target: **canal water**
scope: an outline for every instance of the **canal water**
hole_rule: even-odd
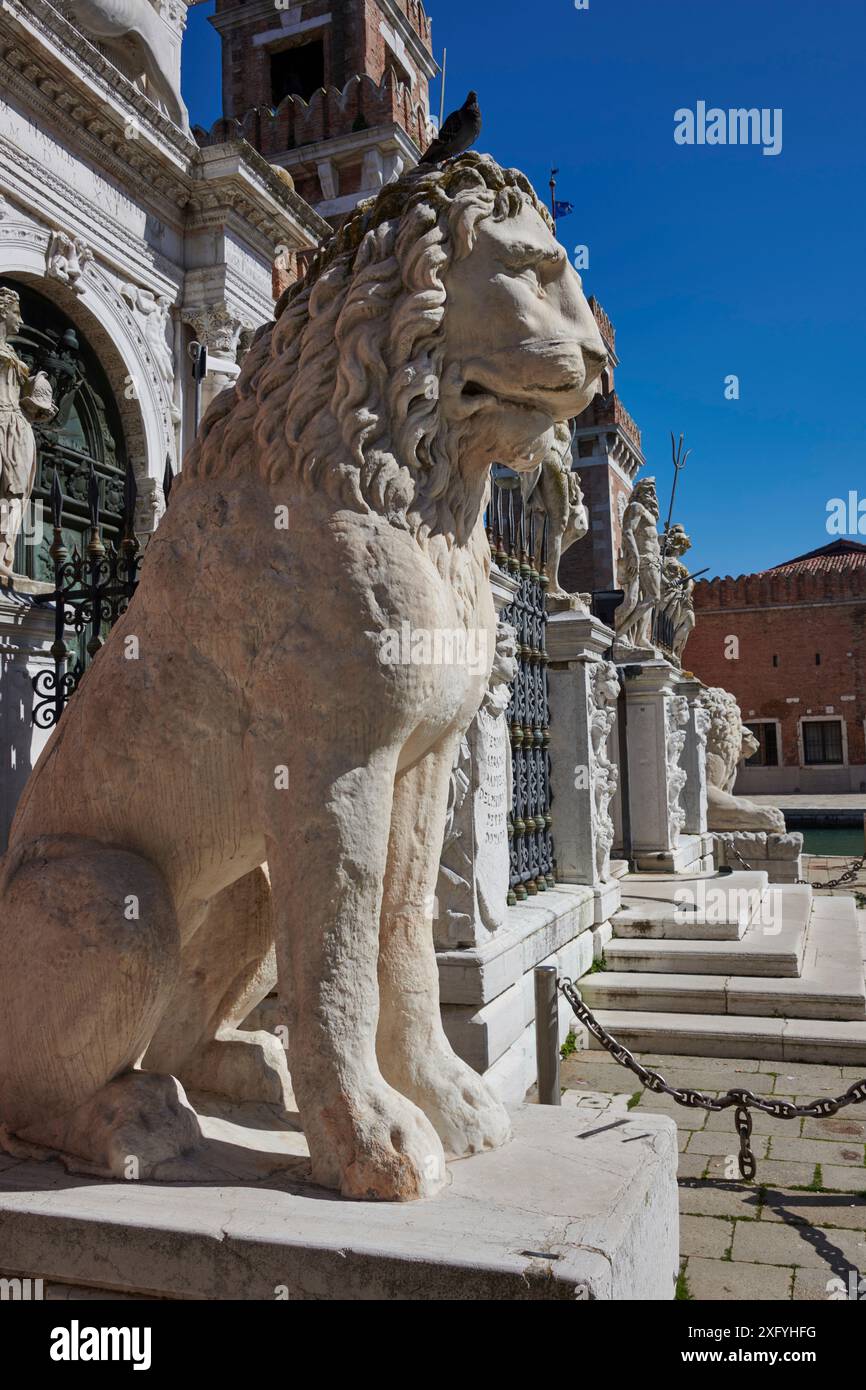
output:
[[[855,859],[864,853],[864,832],[862,827],[855,826],[847,827],[818,827],[801,829],[804,839],[804,853],[826,856],[848,856]]]

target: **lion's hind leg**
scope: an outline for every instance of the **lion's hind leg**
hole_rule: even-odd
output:
[[[214,1093],[236,1101],[268,1102],[289,1111],[295,1109],[283,1040],[263,1030],[241,1030],[240,1024],[277,984],[270,883],[261,866],[231,884],[208,903],[199,924],[183,945],[177,985],[144,1061],[146,1068],[174,1074],[191,1090]]]
[[[199,1139],[198,1123],[174,1079],[134,1071],[156,1027],[178,969],[178,937],[172,899],[159,869],[137,854],[74,836],[50,836],[18,845],[6,854],[0,876],[0,1121],[7,1146],[32,1146],[34,1151],[56,1152],[88,1171],[123,1174],[128,1158],[138,1159],[142,1177],[166,1159],[187,1151]]]

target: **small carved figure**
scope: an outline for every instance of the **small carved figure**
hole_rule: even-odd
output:
[[[626,595],[615,616],[617,637],[626,645],[642,649],[653,649],[653,620],[661,592],[661,555],[658,531],[659,509],[654,478],[644,478],[635,485],[624,514],[617,583]]]
[[[571,433],[567,424],[560,424],[555,428],[553,445],[538,468],[521,476],[520,483],[525,509],[542,517],[547,516],[549,598],[577,598],[582,606],[582,596],[569,595],[560,585],[559,572],[561,557],[572,544],[587,534],[589,523],[578,474],[571,469]]]
[[[616,703],[621,689],[616,667],[612,662],[601,661],[592,667],[589,684],[588,707],[592,761],[590,770],[595,816],[595,853],[597,878],[602,883],[610,878],[610,854],[614,839],[615,830],[609,807],[618,785],[618,767],[608,756],[608,741],[616,716]]]
[[[0,571],[9,573],[13,571],[15,544],[24,520],[24,511],[31,495],[35,479],[37,457],[35,436],[30,421],[36,418],[49,419],[56,412],[47,375],[41,371],[32,376],[28,367],[18,356],[8,341],[22,329],[19,294],[8,288],[0,288]]]
[[[695,624],[695,616],[693,596],[694,582],[690,577],[688,567],[682,563],[681,558],[691,547],[690,539],[681,524],[674,524],[667,534],[661,580],[661,609],[669,618],[672,628],[671,649],[676,659],[681,662],[684,649]]]
[[[83,276],[86,266],[93,258],[93,252],[80,237],[71,237],[60,231],[53,231],[46,251],[46,272],[49,277],[56,279],[67,285],[77,294],[84,294]]]

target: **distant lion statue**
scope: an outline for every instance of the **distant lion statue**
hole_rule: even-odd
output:
[[[432,1196],[448,1178],[443,1160],[502,1144],[509,1136],[508,1114],[482,1078],[452,1052],[441,1025],[431,916],[455,750],[486,692],[497,634],[484,517],[492,462],[531,470],[551,447],[556,424],[579,414],[593,397],[607,355],[578,279],[527,179],[473,153],[410,173],[361,206],[277,305],[276,319],[258,332],[236,384],[213,402],[145,556],[139,588],[63,714],[24,791],[0,868],[0,1139],[12,1151],[62,1155],[70,1167],[116,1175],[133,1154],[141,1177],[176,1178],[201,1146],[201,1128],[182,1085],[255,1100],[289,1094],[285,1055],[275,1035],[237,1027],[278,980],[287,1011],[290,1073],[315,1182],[349,1196],[395,1200]],[[394,657],[392,633],[412,636]]]
[[[784,815],[780,809],[756,803],[744,797],[732,795],[739,762],[751,756],[759,746],[750,730],[743,725],[740,709],[734,695],[720,687],[707,687],[700,692],[699,701],[710,714],[710,725],[707,737],[708,830],[713,831],[754,830],[785,834]]]
[[[157,8],[148,0],[66,0],[69,9],[85,34],[101,43],[118,58],[120,67],[146,79],[148,94],[155,103],[163,106],[167,114],[185,131],[189,130],[188,112],[181,95],[180,78],[180,36],[175,36],[160,17]]]

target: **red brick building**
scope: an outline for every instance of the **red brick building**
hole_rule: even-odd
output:
[[[618,396],[614,384],[614,368],[620,363],[615,350],[615,329],[610,319],[595,298],[590,298],[589,303],[609,353],[609,364],[602,376],[600,392],[575,421],[573,456],[573,467],[578,471],[590,522],[589,535],[566,552],[560,565],[560,578],[565,588],[573,593],[616,588],[617,558],[621,541],[622,517],[638,471],[645,464],[640,431]]]
[[[866,745],[863,738],[866,715],[866,544],[841,539],[758,574],[697,581],[695,588],[696,625],[683,660],[707,685],[722,685],[737,697],[744,719],[761,742],[760,751],[739,771],[737,793],[856,792],[866,791]]]
[[[428,83],[438,70],[432,55],[431,24],[420,0],[289,0],[280,8],[271,0],[218,0],[212,22],[222,38],[223,117],[208,133],[199,128],[194,132],[201,145],[242,136],[270,162],[290,172],[298,193],[324,217],[337,223],[362,199],[416,163],[431,138]]]

